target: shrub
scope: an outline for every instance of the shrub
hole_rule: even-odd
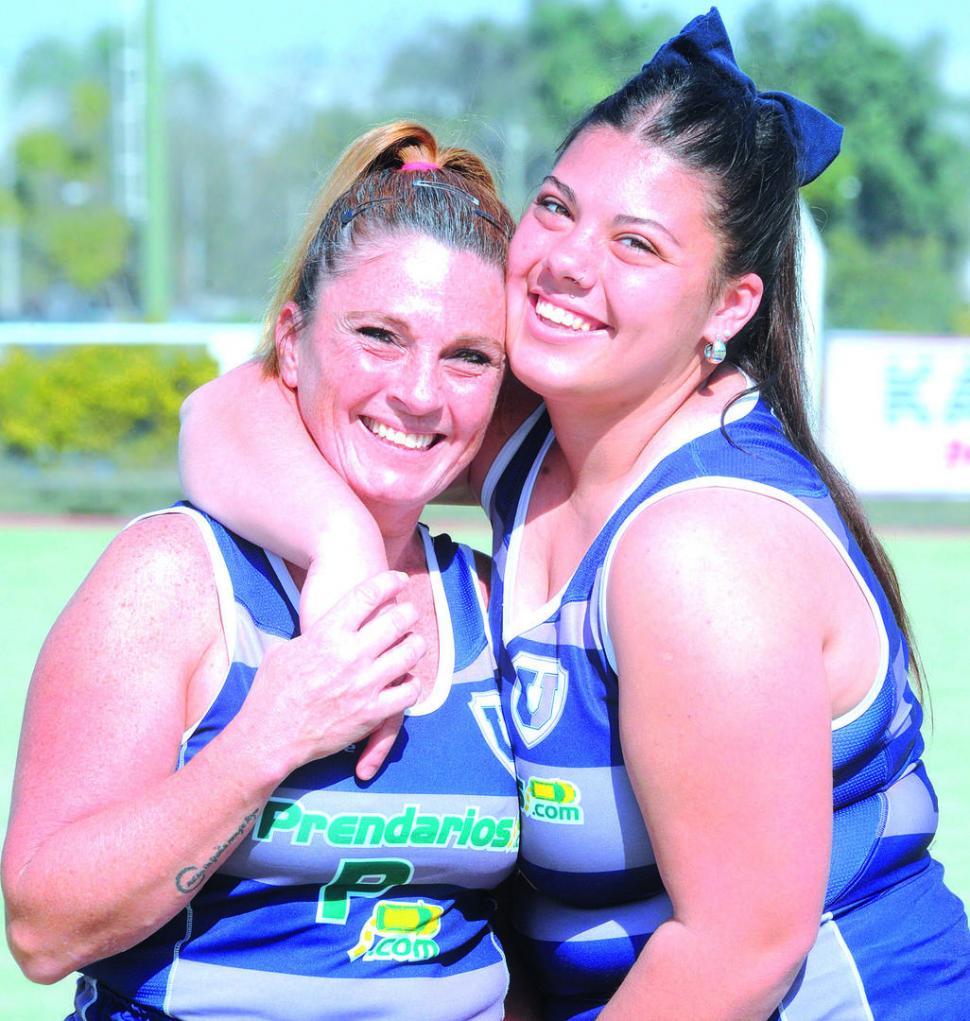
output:
[[[13,347],[0,364],[0,442],[8,454],[43,466],[77,456],[107,459],[126,464],[154,464],[174,460],[178,433],[178,411],[184,396],[219,372],[216,363],[203,349],[154,346],[90,345],[57,349],[51,352]]]

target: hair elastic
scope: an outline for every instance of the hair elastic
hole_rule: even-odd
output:
[[[437,171],[442,169],[438,164],[425,161],[411,161],[401,165],[399,170],[403,172],[428,171]]]

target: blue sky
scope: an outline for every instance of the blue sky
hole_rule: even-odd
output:
[[[482,14],[512,20],[524,9],[526,0],[364,0],[358,4],[340,0],[277,0],[275,4],[241,2],[237,0],[158,0],[161,41],[168,59],[201,55],[228,78],[241,82],[254,75],[298,73],[302,61],[312,59],[331,88],[366,82],[388,46],[418,34],[431,18],[458,20]],[[957,0],[854,0],[853,5],[870,26],[881,25],[884,31],[904,41],[920,39],[933,32],[943,35],[948,48],[941,75],[951,90],[970,96],[970,5]],[[43,35],[60,34],[70,39],[82,39],[97,25],[119,21],[137,0],[45,0],[33,3],[7,3],[0,33],[0,87],[22,48]],[[625,0],[636,11],[664,10],[679,14],[684,21],[707,7],[692,0]],[[756,0],[723,0],[718,5],[730,32]],[[774,0],[778,8],[794,10],[805,5],[804,0]]]

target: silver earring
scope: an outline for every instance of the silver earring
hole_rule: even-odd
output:
[[[726,341],[722,335],[717,335],[714,341],[707,344],[704,349],[704,357],[707,362],[713,365],[717,365],[724,361],[727,353]]]

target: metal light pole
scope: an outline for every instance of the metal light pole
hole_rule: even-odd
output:
[[[144,227],[142,257],[143,316],[150,321],[163,321],[168,318],[171,287],[170,218],[167,164],[167,131],[164,113],[164,78],[159,54],[156,0],[144,0],[145,101],[146,175],[147,213]]]
[[[13,319],[21,313],[20,235],[15,208],[8,209],[9,218],[5,221],[0,220],[0,318]],[[16,175],[14,148],[14,132],[11,128],[7,139],[0,139],[0,189],[9,191],[12,197]],[[9,106],[6,80],[0,77],[0,112]],[[12,125],[12,118],[0,116],[0,120]]]

